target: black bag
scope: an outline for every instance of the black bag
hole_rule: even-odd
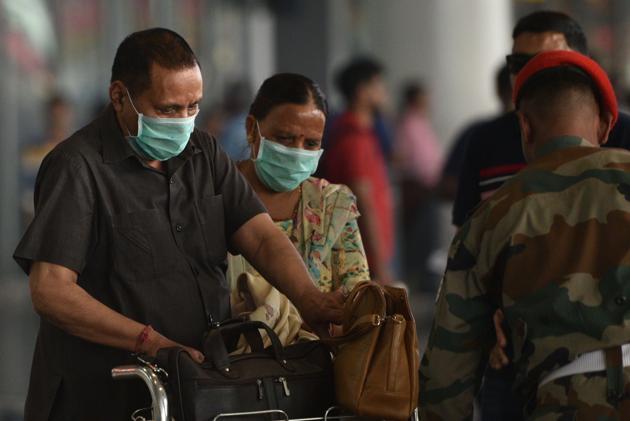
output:
[[[160,350],[157,357],[158,364],[168,371],[168,390],[170,414],[178,421],[212,420],[217,414],[275,409],[284,410],[290,418],[321,417],[329,407],[334,406],[334,392],[331,356],[325,345],[318,341],[305,342],[283,347],[274,331],[264,323],[255,321],[229,323],[209,330],[204,342],[205,362],[201,365],[193,361],[182,348],[171,348]],[[252,349],[252,353],[230,356],[225,343],[234,343],[243,333]],[[270,347],[264,349],[259,329],[266,331],[272,343]],[[246,420],[266,418],[261,416],[250,417],[235,418]]]

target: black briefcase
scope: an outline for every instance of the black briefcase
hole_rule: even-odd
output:
[[[211,329],[205,338],[204,345],[205,362],[201,365],[193,361],[182,348],[171,348],[159,350],[157,363],[168,371],[167,384],[170,414],[178,421],[191,421],[210,420],[220,414],[278,409],[284,411],[291,418],[322,417],[326,410],[334,404],[334,386],[331,356],[326,346],[317,340],[283,347],[273,330],[263,323],[255,321],[233,323]],[[242,334],[252,348],[252,353],[230,356],[226,343],[232,343]],[[258,329],[264,329],[273,343],[265,349]],[[229,417],[230,420],[239,419],[248,420],[269,418],[261,415],[256,417]]]

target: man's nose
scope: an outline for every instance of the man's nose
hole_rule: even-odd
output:
[[[294,138],[290,145],[290,146],[294,148],[305,149],[305,138],[303,137],[298,137]]]

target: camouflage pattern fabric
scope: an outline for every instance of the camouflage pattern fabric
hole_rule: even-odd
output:
[[[530,419],[551,420],[607,420],[630,419],[630,394],[625,394],[616,406],[606,402],[606,372],[560,378],[538,389],[538,383],[548,374],[584,353],[630,342],[630,153],[624,150],[595,148],[585,140],[568,136],[554,139],[537,150],[537,159],[513,178],[481,205],[455,236],[449,252],[449,259],[436,304],[435,319],[420,371],[421,386],[420,405],[423,420],[459,420],[472,418],[473,399],[478,390],[489,352],[496,340],[491,316],[498,307],[503,309],[511,342],[508,351],[517,367],[515,390],[527,403],[525,410]]]

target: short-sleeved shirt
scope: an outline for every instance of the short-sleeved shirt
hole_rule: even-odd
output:
[[[479,203],[491,196],[501,185],[512,177],[526,165],[522,150],[519,123],[515,112],[509,112],[499,117],[476,126],[469,135],[468,146],[459,179],[458,188],[453,210],[453,223],[460,227],[472,213]],[[609,141],[603,146],[630,149],[630,115],[622,112],[619,117],[609,136]]]
[[[361,126],[354,115],[350,112],[346,112],[336,119],[330,131],[329,143],[323,157],[322,168],[323,176],[332,183],[351,185],[357,182],[368,182],[370,186],[371,197],[377,219],[377,233],[379,238],[374,240],[381,242],[382,257],[387,261],[393,256],[394,246],[393,211],[392,197],[386,165],[375,134],[372,129]],[[371,263],[375,257],[370,254],[372,251],[368,249],[367,254],[369,266],[376,266]]]
[[[154,170],[137,157],[120,131],[111,105],[100,117],[62,143],[45,158],[38,175],[35,190],[35,217],[18,246],[14,257],[27,274],[34,261],[51,262],[68,268],[78,273],[78,285],[103,304],[140,323],[148,324],[168,338],[188,346],[199,347],[210,315],[216,321],[229,317],[229,289],[225,277],[228,240],[249,219],[265,209],[234,165],[211,137],[195,129],[183,153],[165,162],[165,172]],[[121,384],[114,384],[110,377],[111,368],[128,360],[129,352],[94,344],[68,334],[42,319],[36,347],[26,408],[26,418],[30,420],[47,420],[53,404],[60,419],[128,419],[131,410],[143,405]]]

